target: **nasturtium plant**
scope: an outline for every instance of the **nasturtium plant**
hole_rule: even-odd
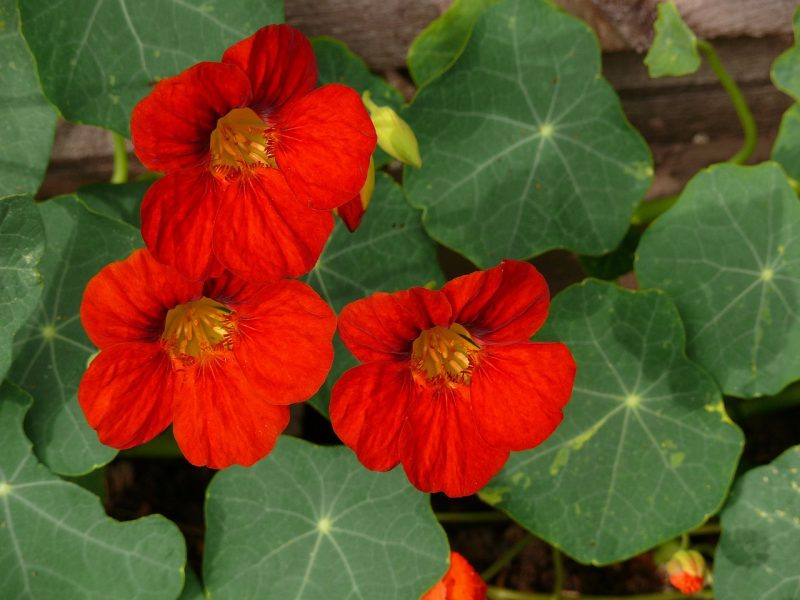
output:
[[[125,523],[116,522],[106,515],[98,498],[78,485],[61,480],[38,462],[23,429],[23,420],[32,403],[31,397],[20,388],[6,381],[0,385],[0,438],[4,441],[0,458],[0,573],[0,597],[6,598],[82,600],[89,598],[146,598],[154,600],[171,600],[179,594],[184,581],[185,544],[178,528],[166,518],[156,515]]]
[[[5,317],[0,322],[0,378],[4,378],[11,364],[12,350],[12,341],[17,334],[23,340],[28,334],[27,330],[17,333],[26,322],[36,306],[42,291],[41,278],[37,270],[37,266],[44,252],[44,227],[37,208],[31,196],[24,195],[0,198],[0,309]]]
[[[558,246],[586,254],[603,254],[614,248],[624,237],[632,212],[649,185],[653,173],[650,153],[639,134],[627,123],[613,90],[600,76],[600,56],[596,38],[581,21],[556,11],[543,0],[506,0],[486,10],[477,21],[472,36],[455,64],[443,75],[421,89],[404,115],[418,136],[423,162],[421,170],[406,168],[404,184],[407,197],[414,207],[423,209],[423,225],[435,240],[461,253],[483,269],[505,258],[525,259]]]
[[[19,16],[16,0],[0,0],[0,109],[0,138],[3,142],[0,146],[0,196],[11,194],[32,193],[38,189],[46,169],[53,141],[56,118],[56,113],[40,89],[31,54],[19,30]]]
[[[138,228],[142,222],[140,212],[142,200],[146,191],[153,181],[141,181],[132,183],[116,184],[103,183],[86,185],[80,188],[77,194],[81,201],[92,210],[125,222]]]
[[[697,48],[697,40],[695,35],[682,19],[674,2],[670,1],[658,3],[658,17],[655,23],[655,36],[652,44],[644,60],[651,77],[678,76],[694,73],[700,66],[701,58]]]
[[[83,291],[89,279],[108,263],[125,257],[142,244],[139,232],[131,226],[88,209],[77,196],[71,195],[48,201],[39,206],[45,229],[46,250],[39,266],[44,285],[41,301],[28,320],[24,332],[15,342],[14,360],[9,377],[32,395],[34,403],[26,418],[26,430],[34,445],[37,454],[56,474],[81,475],[110,461],[117,452],[99,443],[95,432],[88,426],[76,399],[76,392],[81,378],[96,349],[91,343],[81,325],[79,311]]]
[[[475,22],[485,9],[497,3],[500,0],[454,0],[445,12],[426,27],[417,37],[409,48],[407,60],[409,72],[417,87],[422,87],[434,79],[452,65],[463,50],[470,36]]]
[[[516,521],[581,562],[604,565],[635,555],[703,523],[720,508],[733,477],[744,440],[740,431],[727,417],[718,388],[711,377],[684,354],[685,335],[676,308],[666,295],[657,291],[629,291],[610,283],[589,280],[561,292],[552,303],[549,320],[536,339],[563,341],[571,350],[579,367],[572,398],[566,408],[564,422],[548,440],[533,450],[514,454],[501,472],[480,494],[481,498],[511,515]]]
[[[355,233],[349,233],[343,223],[339,220],[316,265],[303,280],[310,285],[337,311],[350,302],[379,291],[391,292],[416,285],[442,285],[444,277],[436,262],[435,246],[422,230],[419,212],[410,207],[404,200],[401,189],[388,175],[378,174],[372,200],[361,225]],[[326,415],[332,386],[343,372],[356,365],[356,361],[336,336],[334,364],[328,379],[311,403]]]
[[[431,510],[427,496],[411,488],[400,469],[384,474],[366,471],[347,447],[320,447],[289,437],[283,437],[269,456],[248,470],[235,467],[216,475],[208,490],[206,508],[208,535],[203,570],[207,594],[220,600],[256,597],[309,599],[328,598],[380,598],[393,599],[418,598],[446,572],[449,552],[447,541]]]
[[[797,42],[800,37],[800,7],[795,11],[794,18],[794,22],[795,44],[778,57],[772,65],[771,76],[773,82],[777,88],[791,96],[796,101],[800,101],[800,47],[798,47]]]
[[[23,33],[34,54],[44,91],[66,119],[107,128],[123,135],[129,135],[129,121],[132,108],[159,80],[176,74],[190,65],[205,60],[218,60],[222,52],[234,42],[245,37],[261,26],[283,21],[283,2],[279,0],[250,0],[232,3],[225,0],[208,0],[202,3],[177,0],[120,0],[116,2],[73,2],[53,3],[48,0],[26,0],[20,3]],[[108,60],[111,48],[113,60]]]
[[[779,600],[796,597],[800,588],[800,577],[797,567],[797,557],[800,552],[800,446],[793,446],[770,464],[750,470],[738,480],[721,515],[722,532],[714,563],[716,597],[722,600],[738,598],[758,598],[764,600]]]
[[[790,177],[796,181],[800,179],[800,105],[794,104],[783,115],[778,133],[772,151],[772,159],[780,163]]]
[[[782,169],[774,162],[752,167],[721,165],[704,170],[691,180],[675,205],[646,231],[639,246],[636,273],[642,286],[664,289],[675,300],[686,328],[688,354],[714,376],[725,393],[744,398],[776,393],[800,377],[800,363],[784,359],[800,352],[800,321],[796,318],[800,286],[800,205]]]

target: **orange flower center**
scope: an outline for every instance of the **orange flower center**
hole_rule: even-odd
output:
[[[233,311],[222,304],[205,296],[197,300],[178,305],[167,312],[162,339],[166,342],[167,350],[173,359],[186,365],[205,361],[223,351],[232,350],[235,324],[232,319]]]
[[[250,108],[235,108],[217,121],[217,126],[211,135],[210,145],[212,158],[212,171],[216,174],[225,175],[228,170],[233,169],[239,170],[255,167],[276,166],[271,149],[272,138],[268,134],[268,127],[260,117]]]
[[[438,326],[424,331],[419,336],[414,342],[412,348],[412,364],[430,380],[439,378],[449,386],[454,388],[456,384],[470,384],[471,367],[474,362],[474,354],[479,348],[467,330],[459,324],[455,323],[448,328]]]

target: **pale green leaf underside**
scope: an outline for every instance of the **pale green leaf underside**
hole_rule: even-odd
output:
[[[655,291],[633,292],[608,283],[589,280],[559,293],[551,307],[549,321],[537,339],[559,339],[573,352],[578,368],[573,396],[566,408],[563,423],[547,441],[533,450],[513,454],[502,472],[480,493],[482,498],[509,513],[516,521],[583,563],[606,564],[628,558],[703,523],[724,501],[743,443],[743,435],[726,417],[720,395],[712,379],[684,355],[684,334],[677,311],[665,294]]]
[[[800,553],[800,446],[795,446],[784,453],[769,465],[753,469],[739,479],[721,516],[722,533],[715,557],[715,596],[720,600],[784,600],[800,598],[800,569],[797,564]]]
[[[466,44],[476,21],[482,12],[491,5],[495,4],[500,0],[454,0],[445,12],[427,26],[415,39],[409,49],[407,59],[409,71],[417,87],[422,87],[446,70],[458,57]]]
[[[3,450],[0,454],[0,597],[12,600],[173,600],[182,589],[185,548],[181,533],[174,524],[160,516],[151,516],[131,522],[119,523],[107,517],[98,498],[78,485],[62,481],[37,462],[22,427],[26,412],[31,404],[30,395],[6,381],[0,388],[0,437],[3,441]]]
[[[225,49],[265,25],[284,21],[282,0],[249,0],[233,2],[226,0],[26,0],[20,3],[23,32],[36,58],[42,85],[46,93],[66,119],[108,128],[128,137],[130,115],[135,104],[149,92],[154,83],[203,60],[220,61]]]
[[[780,163],[790,177],[800,181],[800,105],[794,104],[783,115],[780,126],[772,151],[772,159]]]
[[[797,316],[800,305],[800,204],[777,163],[767,163],[754,167],[721,165],[702,171],[689,182],[676,205],[654,223],[644,234],[638,249],[636,272],[643,287],[656,287],[667,291],[675,301],[686,326],[688,355],[712,372],[725,394],[750,397],[776,393],[800,376],[800,321]]]
[[[56,112],[43,95],[36,74],[33,60],[25,41],[19,31],[19,19],[16,0],[0,0],[0,141],[0,196],[11,194],[34,193],[39,187],[47,166],[53,141],[56,118]]]
[[[400,469],[382,474],[366,470],[346,447],[319,447],[284,435],[270,455],[249,469],[233,467],[217,474],[208,488],[206,510],[207,535],[204,559],[204,579],[209,595],[216,600],[255,598],[401,600],[419,597],[443,575],[447,568],[449,551],[446,537],[430,509],[428,496],[413,490]]]
[[[350,233],[341,221],[337,221],[333,233],[314,268],[304,279],[338,312],[346,304],[379,291],[390,292],[433,283],[441,285],[445,279],[438,265],[435,246],[421,229],[419,212],[405,202],[401,189],[388,175],[378,173],[372,200],[360,226],[355,233]],[[335,358],[333,368],[321,390],[310,402],[326,415],[331,387],[343,372],[357,363],[336,337],[335,344]]]
[[[632,213],[652,178],[651,156],[644,141],[625,119],[614,91],[600,76],[600,52],[594,36],[585,24],[540,0],[505,0],[482,13],[464,50],[452,68],[422,89],[404,115],[418,136],[423,164],[421,170],[406,168],[404,187],[411,204],[424,209],[423,225],[434,238],[483,267],[491,267],[504,258],[526,259],[555,247],[565,247],[584,254],[603,254],[614,248],[624,236]]]
[[[11,364],[12,352],[12,340],[17,332],[29,318],[42,292],[41,278],[36,268],[44,252],[44,228],[33,198],[30,196],[0,197],[0,311],[4,317],[0,321],[0,380],[4,378]]]
[[[796,101],[800,101],[800,47],[796,44],[800,38],[800,8],[799,6],[794,15],[794,22],[795,44],[776,59],[772,66],[771,73],[772,80],[776,87],[792,97]]]
[[[652,44],[644,60],[646,66],[651,77],[674,76],[688,75],[695,72],[700,66],[701,58],[697,48],[697,38],[683,20],[674,3],[670,1],[658,4],[658,14],[655,24],[655,36]]]
[[[111,460],[116,451],[102,445],[86,421],[77,401],[77,390],[88,360],[96,350],[82,328],[79,312],[83,291],[90,278],[111,261],[123,259],[142,243],[139,232],[131,226],[91,211],[74,196],[66,196],[43,203],[39,207],[44,223],[47,248],[39,267],[44,283],[44,292],[31,318],[19,333],[14,343],[14,360],[9,377],[28,391],[35,399],[26,421],[26,429],[40,458],[55,472],[67,475],[83,474]]]

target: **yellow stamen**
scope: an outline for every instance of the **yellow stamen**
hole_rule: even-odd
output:
[[[189,365],[205,361],[224,352],[232,349],[235,324],[232,318],[235,313],[222,304],[205,296],[197,300],[178,305],[167,312],[162,340],[165,342],[167,350],[174,361],[183,365]]]
[[[412,348],[412,365],[430,381],[438,379],[450,387],[454,387],[458,384],[469,385],[471,376],[471,369],[476,357],[475,352],[480,348],[466,329],[459,324],[455,323],[448,328],[438,326],[424,331],[420,335],[414,342]]]
[[[267,124],[250,108],[238,108],[232,110],[217,121],[217,126],[211,135],[210,146],[212,158],[212,171],[215,175],[223,178],[233,171],[258,167],[277,167],[271,148],[273,140]]]

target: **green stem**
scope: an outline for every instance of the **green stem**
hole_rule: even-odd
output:
[[[744,135],[744,141],[741,149],[727,161],[736,164],[744,164],[752,155],[756,147],[758,134],[755,120],[741,89],[722,64],[716,51],[711,44],[703,40],[697,40],[698,48],[704,55],[709,66],[714,72],[731,100],[742,127]]]
[[[156,437],[145,444],[121,451],[121,456],[125,457],[150,458],[172,458],[181,457],[182,454],[170,430]]]
[[[534,538],[532,534],[527,534],[519,540],[496,560],[493,564],[480,574],[484,581],[489,581],[496,575],[522,551]]]
[[[115,184],[126,183],[128,180],[128,159],[127,150],[125,146],[125,138],[117,133],[112,133],[112,137],[114,156],[114,167],[111,179],[111,183]]]
[[[640,202],[635,211],[631,219],[631,225],[635,226],[648,224],[654,220],[663,213],[673,206],[678,199],[679,195],[671,195]]]
[[[721,533],[721,528],[719,523],[707,523],[692,530],[688,532],[690,536],[694,536],[713,535]]]
[[[551,596],[552,600],[560,600],[562,597],[562,593],[565,575],[563,555],[554,545],[552,548],[552,553],[554,572],[554,582],[553,591]]]
[[[477,512],[438,512],[434,514],[440,523],[485,523],[510,521],[510,519],[507,515],[498,511],[481,511]]]
[[[586,595],[574,593],[569,593],[569,595],[564,595],[564,598],[573,598],[583,600],[685,600],[700,599],[709,600],[713,599],[713,591],[709,590],[705,590],[690,596],[688,596],[680,592],[667,592],[661,593],[618,596]],[[498,587],[490,586],[487,591],[487,598],[490,600],[551,600],[552,596],[546,593],[521,592]]]

